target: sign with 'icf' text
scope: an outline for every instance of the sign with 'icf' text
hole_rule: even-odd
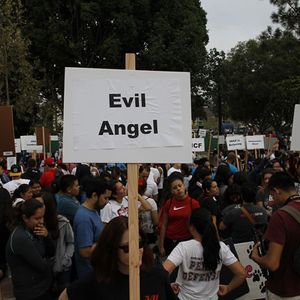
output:
[[[83,161],[96,162],[111,162],[120,161],[129,163],[142,162],[192,162],[190,87],[190,74],[181,72],[161,72],[122,70],[66,68],[65,73],[65,81],[63,155],[65,162],[79,162]]]
[[[229,151],[234,150],[244,150],[245,148],[245,140],[244,136],[240,135],[233,135],[231,136],[227,136],[226,139],[227,148]]]
[[[205,139],[203,138],[196,138],[192,139],[192,151],[195,152],[204,152],[205,150]]]

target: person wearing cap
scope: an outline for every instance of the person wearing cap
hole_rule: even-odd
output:
[[[21,169],[20,165],[14,164],[13,166],[12,164],[9,174],[9,176],[13,179],[2,186],[9,192],[11,197],[16,189],[22,184],[29,184],[30,180],[26,179],[21,179],[22,172]]]
[[[55,168],[55,163],[53,158],[51,157],[49,158],[47,158],[44,162],[44,172],[40,178],[40,183],[42,188],[45,189],[50,189],[52,184],[54,181],[56,177],[57,170]]]

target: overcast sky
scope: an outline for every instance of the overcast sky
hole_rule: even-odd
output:
[[[207,15],[207,21],[208,19],[207,27],[209,35],[209,43],[206,49],[215,48],[227,52],[232,48],[240,41],[245,41],[251,38],[255,38],[272,23],[270,17],[272,12],[276,10],[276,7],[270,4],[268,0],[200,0],[201,4]]]

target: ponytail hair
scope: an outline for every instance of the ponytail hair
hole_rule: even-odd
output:
[[[204,260],[203,264],[205,271],[215,271],[218,265],[221,261],[219,253],[220,249],[220,245],[216,229],[212,222],[212,218],[210,212],[204,208],[200,208],[193,210],[190,219],[190,225],[192,225],[202,237],[201,243],[203,248],[203,256]]]

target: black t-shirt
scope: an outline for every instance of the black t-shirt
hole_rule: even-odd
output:
[[[68,298],[71,300],[84,300],[89,299],[102,300],[129,300],[129,276],[119,273],[115,282],[108,284],[97,282],[94,273],[90,273],[83,279],[72,283],[67,289]],[[140,271],[140,299],[143,300],[153,299],[158,300],[179,300],[174,294],[169,283],[168,274],[162,267],[154,267],[150,272]]]

